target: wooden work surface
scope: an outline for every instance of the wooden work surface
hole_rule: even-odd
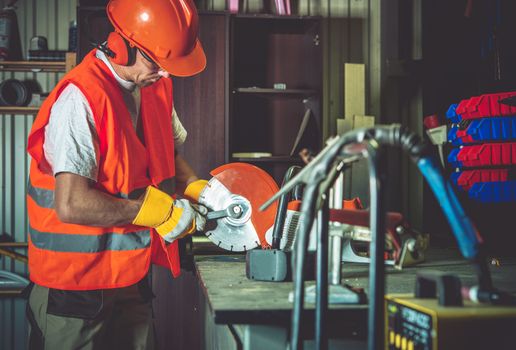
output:
[[[293,288],[293,282],[260,282],[247,279],[245,275],[245,256],[237,255],[219,255],[215,256],[195,256],[195,262],[200,283],[216,324],[284,324],[289,323],[292,305],[288,301],[288,294]],[[413,293],[415,284],[415,277],[418,270],[427,269],[449,272],[458,275],[463,285],[475,285],[476,280],[473,268],[466,260],[462,259],[457,251],[449,249],[431,250],[426,253],[426,262],[413,267],[408,267],[400,271],[390,267],[386,268],[387,276],[386,293]],[[516,293],[516,258],[500,259],[500,266],[491,265],[494,286],[508,292]],[[344,283],[368,290],[368,264],[344,263],[342,270],[342,279]],[[366,322],[367,305],[330,305],[330,311],[329,318],[343,320],[351,320],[355,322]],[[306,312],[306,318],[313,318],[313,312]],[[314,304],[306,304],[307,309],[314,309]],[[306,284],[314,284],[313,280]]]

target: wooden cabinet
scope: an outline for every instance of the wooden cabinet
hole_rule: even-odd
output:
[[[262,15],[231,15],[226,13],[200,12],[200,38],[207,56],[207,69],[196,77],[175,79],[175,103],[182,116],[190,138],[184,150],[185,157],[190,160],[201,176],[207,177],[210,170],[224,163],[241,161],[254,164],[269,172],[279,183],[289,165],[302,163],[297,154],[290,154],[307,107],[311,109],[309,129],[299,146],[320,147],[321,135],[322,50],[320,34],[321,20],[315,17],[293,17]],[[258,153],[269,155],[264,157],[245,157],[246,153]]]
[[[299,147],[319,148],[321,143],[321,122],[322,54],[320,32],[321,19],[314,17],[295,17],[263,15],[232,15],[230,19],[229,89],[230,93],[228,115],[228,161],[243,161],[252,163],[264,169],[280,182],[288,166],[301,162],[297,151],[291,152],[307,108],[310,108],[312,121],[305,132]],[[256,153],[261,154],[260,158],[242,157],[240,153]]]

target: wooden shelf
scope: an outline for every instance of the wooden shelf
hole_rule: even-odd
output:
[[[247,162],[252,163],[256,162],[273,163],[302,163],[302,160],[300,158],[285,156],[274,156],[270,157],[248,158],[232,157],[233,161],[242,162]]]
[[[249,88],[238,88],[232,92],[235,92],[233,93],[254,94],[270,95],[285,96],[290,96],[294,97],[301,96],[310,96],[318,94],[316,90],[308,89],[283,89],[263,88],[259,88],[251,87]]]
[[[22,288],[20,289],[12,289],[0,290],[0,298],[9,297],[21,297],[21,295],[22,291],[26,288]]]
[[[281,19],[290,20],[318,20],[322,18],[321,16],[310,16],[294,14],[288,15],[282,15],[262,13],[252,13],[246,14],[240,13],[236,14],[228,13],[232,15],[237,18],[250,19],[262,19],[260,20],[274,19],[283,20]]]
[[[289,166],[304,164],[299,157],[289,155],[294,143],[300,125],[308,107],[312,111],[313,119],[318,125],[322,125],[321,117],[322,81],[322,19],[318,17],[288,16],[279,16],[272,14],[240,14],[230,17],[229,83],[228,128],[228,143],[230,155],[246,149],[268,150],[274,156],[257,158],[249,157],[232,157],[231,160],[247,162],[262,168],[280,184],[285,172]],[[311,144],[321,144],[320,132],[304,136],[299,147],[307,147]]]
[[[0,71],[5,71],[28,72],[65,72],[66,68],[66,64],[65,61],[0,61]]]
[[[4,247],[11,248],[26,248],[28,247],[28,243],[26,242],[1,242],[0,244],[0,248]]]
[[[0,114],[9,114],[30,115],[35,115],[39,112],[39,107],[31,107],[11,106],[0,106]]]

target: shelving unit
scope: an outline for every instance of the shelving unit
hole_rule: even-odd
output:
[[[259,157],[255,158],[247,157],[232,157],[234,161],[240,162],[257,163],[262,163],[273,162],[280,163],[299,164],[303,162],[298,158],[294,157],[282,156],[274,156],[272,157]]]
[[[16,253],[11,249],[20,248],[27,248],[28,243],[24,242],[0,242],[0,257],[3,259],[9,258],[13,258],[27,263],[26,257]],[[0,289],[0,298],[19,297],[25,288],[11,288],[9,289]]]
[[[223,12],[200,12],[200,38],[206,53],[208,63],[205,71],[197,76],[186,79],[174,79],[175,104],[180,115],[189,116],[182,121],[195,143],[190,143],[184,154],[201,176],[210,177],[209,172],[216,167],[228,162],[247,162],[266,170],[279,184],[290,165],[303,165],[297,153],[290,155],[308,105],[317,128],[310,135],[312,145],[322,145],[322,112],[321,108],[322,92],[322,42],[321,37],[322,19],[318,17],[231,14]],[[252,158],[248,157],[232,157],[236,153],[258,153],[271,153],[271,157]],[[284,84],[284,89],[274,88],[276,84]]]
[[[255,164],[270,173],[279,184],[288,166],[302,163],[297,154],[290,154],[307,108],[306,101],[310,100],[309,105],[316,123],[317,131],[311,130],[308,142],[311,146],[321,144],[322,53],[321,42],[321,19],[317,17],[301,17],[258,15],[231,15],[230,19],[229,62],[228,69],[230,94],[227,115],[228,162],[241,161]],[[273,157],[253,158],[239,158],[230,156],[238,152],[270,152]],[[284,84],[285,89],[274,89],[275,84]],[[300,143],[300,147],[309,146]]]
[[[238,88],[232,92],[236,93],[255,94],[272,95],[276,95],[280,96],[280,95],[296,97],[303,96],[312,96],[318,93],[316,90],[302,89],[281,89],[259,88],[251,87],[249,88]]]
[[[76,64],[76,53],[70,52],[66,54],[65,61],[0,61],[0,72],[17,72],[50,73],[65,73],[72,69]],[[39,107],[15,106],[0,106],[0,114],[25,115],[35,115],[39,112]]]

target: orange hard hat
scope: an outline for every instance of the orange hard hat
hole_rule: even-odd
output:
[[[110,0],[107,6],[107,14],[116,31],[126,39],[132,45],[143,51],[147,55],[163,69],[174,76],[190,76],[200,72],[206,67],[206,58],[201,44],[198,38],[198,14],[192,0]]]

